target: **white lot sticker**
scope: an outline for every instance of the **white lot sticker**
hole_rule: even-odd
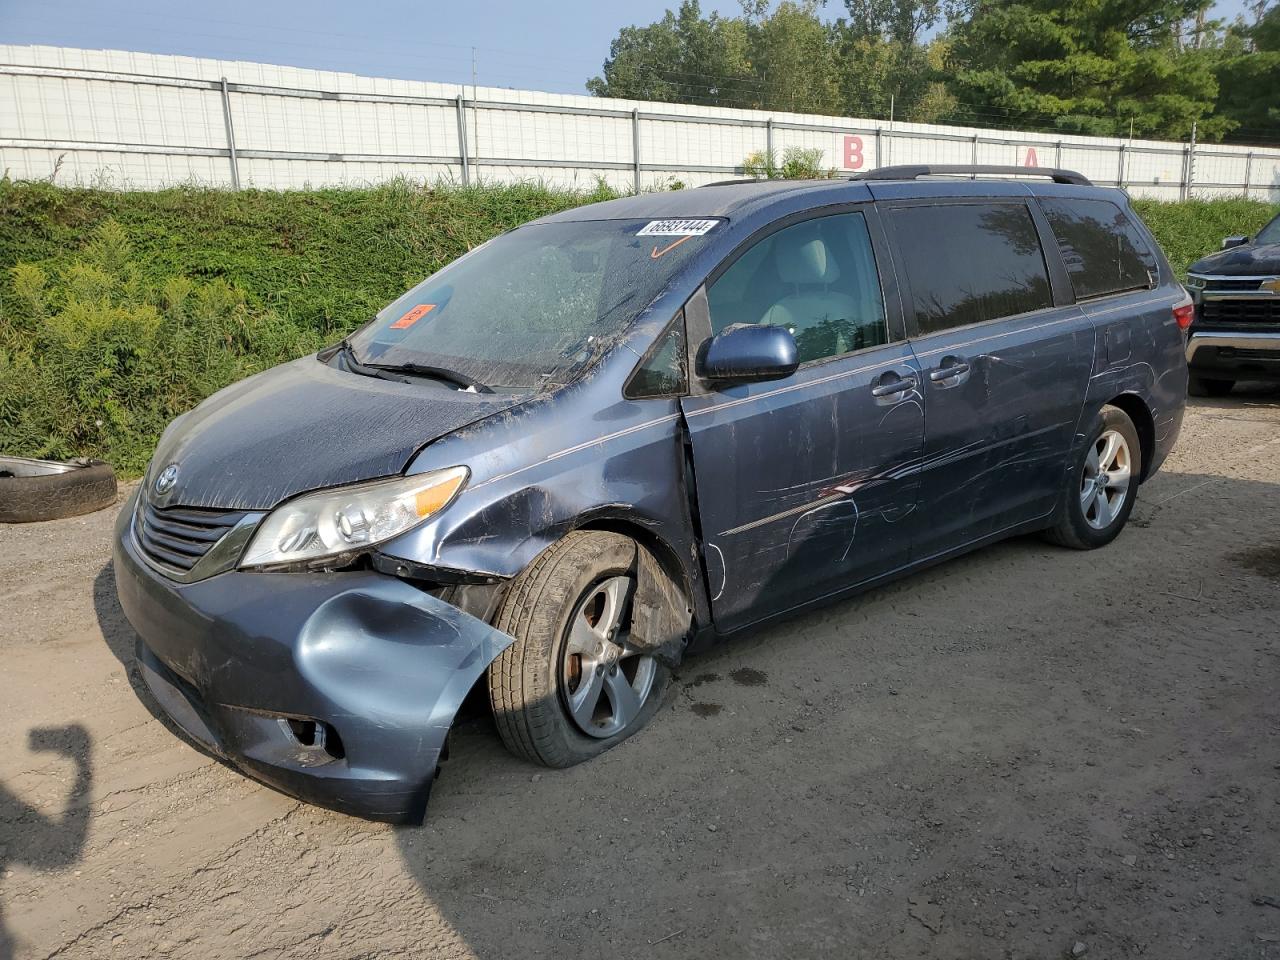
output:
[[[638,232],[636,236],[698,236],[706,234],[720,222],[713,219],[669,219],[651,221]]]

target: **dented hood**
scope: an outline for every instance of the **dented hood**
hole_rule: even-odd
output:
[[[311,356],[271,369],[220,391],[172,423],[162,436],[152,461],[152,478],[169,464],[177,464],[175,483],[165,494],[147,491],[155,505],[204,507],[233,510],[267,510],[290,497],[309,490],[390,476],[401,472],[417,450],[433,440],[522,401],[522,396],[468,393],[424,378],[402,383],[363,376],[333,368]]]

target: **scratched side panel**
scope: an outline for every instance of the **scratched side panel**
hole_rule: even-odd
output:
[[[1179,286],[1168,283],[1163,287],[1081,305],[1097,331],[1097,350],[1086,403],[1076,437],[1077,447],[1088,440],[1087,434],[1100,407],[1118,397],[1130,394],[1142,401],[1152,416],[1155,446],[1152,462],[1144,465],[1144,479],[1158,469],[1178,437],[1186,404],[1187,374],[1183,336],[1172,316],[1172,306],[1184,296]]]
[[[740,386],[685,400],[685,411],[691,438],[712,608],[718,630],[730,630],[904,565],[911,549],[907,522],[917,498],[917,467],[923,435],[923,411],[916,391],[878,400],[871,395],[871,382],[889,369],[904,375],[918,373],[909,345],[897,343],[808,367],[784,381]]]
[[[1076,306],[1068,306],[950,331],[914,342],[924,373],[928,425],[923,467],[922,507],[928,519],[921,526],[917,556],[922,558],[950,550],[1013,525],[1051,514],[1061,495],[1063,467],[1069,455],[1088,382],[1094,347],[1094,328]],[[961,357],[970,367],[963,376],[937,383],[928,376],[948,357]]]

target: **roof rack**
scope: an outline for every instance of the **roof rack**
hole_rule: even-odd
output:
[[[752,183],[767,183],[770,179],[764,178],[749,177],[749,178],[730,179],[705,183],[699,186],[705,187],[727,185],[736,185]]]
[[[1093,186],[1092,182],[1082,174],[1070,170],[1051,168],[996,165],[900,165],[883,167],[849,176],[849,180],[912,180],[932,176],[966,176],[989,175],[1050,177],[1055,183]]]

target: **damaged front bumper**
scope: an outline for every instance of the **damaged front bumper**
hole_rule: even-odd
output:
[[[466,694],[513,638],[437,598],[391,576],[369,571],[329,573],[270,573],[233,571],[185,585],[154,571],[139,554],[130,532],[131,500],[117,524],[114,553],[117,590],[123,610],[139,636],[139,665],[143,678],[167,714],[192,737],[251,776],[298,798],[357,816],[393,822],[420,822],[452,721]]]

